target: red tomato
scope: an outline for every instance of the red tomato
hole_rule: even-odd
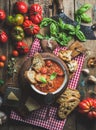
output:
[[[5,55],[1,55],[0,57],[0,61],[4,61],[2,62],[6,61],[6,56]]]
[[[19,13],[24,14],[28,12],[28,6],[25,2],[21,1],[19,1],[15,3],[14,9],[16,13]]]
[[[20,41],[16,43],[16,49],[18,50],[19,54],[25,54],[29,52],[29,48],[27,44],[28,43],[22,42],[24,41]]]
[[[31,35],[39,33],[40,27],[38,25],[31,23],[33,22],[29,20],[25,20],[23,24],[24,29],[26,33],[26,34]]]
[[[56,66],[55,68],[55,72],[60,76],[63,76],[64,75],[63,71],[60,67]]]
[[[83,100],[79,103],[79,108],[78,106],[79,109],[77,110],[81,113],[86,113],[88,117],[92,119],[95,118],[96,118],[96,99],[88,98],[87,98]]]
[[[0,42],[2,43],[6,43],[8,41],[8,37],[6,32],[2,30],[0,30]]]
[[[42,74],[46,74],[47,72],[47,68],[46,67],[42,67],[40,71]]]
[[[42,20],[42,7],[38,4],[32,4],[29,11],[29,17],[31,21],[35,24],[39,24]]]
[[[1,21],[5,20],[6,16],[6,14],[4,10],[0,9],[0,21]]]
[[[30,7],[30,11],[29,9],[30,15],[32,15],[38,14],[42,15],[42,8],[39,4],[35,3],[37,4],[32,4]]]
[[[88,112],[88,116],[91,120],[93,117],[93,111],[89,111],[91,112]]]
[[[3,68],[4,66],[4,62],[0,61],[0,68]]]
[[[46,64],[48,67],[52,66],[52,62],[49,60],[48,61],[47,59]]]
[[[13,56],[16,57],[20,54],[19,53],[17,50],[13,50],[12,53]]]
[[[29,16],[31,21],[35,24],[39,24],[42,20],[43,19],[42,15],[38,14],[34,15],[31,15]]]

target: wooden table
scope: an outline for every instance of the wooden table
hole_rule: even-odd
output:
[[[75,112],[72,112],[69,116],[64,127],[64,130],[96,130],[96,121],[92,121],[87,119],[82,118],[82,116]],[[91,9],[87,12],[93,19],[92,18],[92,23],[88,25],[93,25],[91,24],[96,23],[96,0],[79,0],[81,1],[75,0],[64,0],[63,5],[64,3],[64,10],[65,14],[69,16],[70,18],[74,19],[74,11],[83,4],[85,3],[89,3],[93,5],[93,8]],[[10,39],[7,44],[6,42],[6,45],[1,45],[0,43],[0,55],[4,54],[5,55],[7,56],[7,60],[4,68],[0,69],[0,79],[2,79],[6,82],[9,82],[10,79],[8,79],[6,65],[7,67],[8,59],[9,57],[12,52],[13,46],[12,47],[12,42]],[[15,121],[10,121],[10,119],[2,126],[0,126],[0,130],[18,130],[16,129],[25,130],[43,130],[43,128],[40,128],[35,126],[19,123]],[[87,68],[86,63],[88,57],[92,56],[96,56],[96,41],[94,40],[86,40],[88,41],[84,43],[85,47],[90,51],[90,55],[88,55],[85,61],[83,68]],[[0,0],[0,8],[5,10],[7,14],[7,15],[12,14],[13,5],[17,0]],[[17,60],[16,64],[20,66],[21,66],[23,61],[24,61],[25,56],[21,57],[18,57]],[[50,11],[44,14],[44,16],[51,16],[55,13],[52,13],[52,10],[49,10],[47,7],[49,6],[46,6],[47,11]],[[46,4],[47,0],[43,1],[44,0],[34,0],[34,2],[40,3],[40,1],[42,5]],[[28,42],[29,46],[30,46],[32,42],[32,38],[30,37],[23,39]],[[90,74],[96,76],[96,68],[94,69],[90,69]],[[21,1],[25,1],[30,4],[33,3],[33,0],[23,0]],[[1,87],[0,90],[3,93],[5,88]],[[3,23],[2,25],[1,23],[0,27],[4,27]],[[51,0],[48,2],[51,3]]]

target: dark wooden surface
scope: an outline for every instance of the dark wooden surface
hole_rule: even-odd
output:
[[[75,111],[69,115],[69,116],[64,127],[64,130],[96,130],[96,120],[93,121],[83,117]],[[88,25],[91,25],[96,22],[96,12],[94,12],[94,10],[96,11],[96,0],[79,0],[81,1],[75,0],[64,0],[63,4],[64,6],[64,11],[69,17],[73,19],[74,17],[74,11],[81,5],[85,3],[89,3],[93,5],[93,8],[89,11],[87,12],[93,19],[91,24]],[[43,128],[38,127],[26,124],[15,122],[17,121],[13,121],[9,119],[8,120],[3,126],[0,126],[0,130],[43,130]],[[5,46],[0,45],[0,54],[1,56],[3,54],[7,56],[7,60],[3,69],[0,69],[0,79],[4,79],[5,82],[9,81],[8,77],[6,73],[6,68],[8,61],[8,59],[12,51],[12,46],[11,39]],[[89,50],[90,53],[89,54],[86,58],[84,63],[83,68],[87,68],[86,64],[89,57],[94,56],[96,56],[96,41],[91,40],[88,40],[85,44],[84,42],[85,47]],[[0,0],[0,8],[5,10],[7,13],[7,15],[12,14],[13,4],[18,0]],[[19,64],[19,68],[21,66],[25,58],[25,56],[21,57],[18,57],[16,63],[18,67]],[[92,69],[90,69],[90,74],[96,76],[96,68]],[[52,10],[49,9],[47,13],[44,14],[44,16],[52,16]],[[30,46],[32,42],[32,38],[28,38],[23,39],[28,42],[29,46]],[[38,2],[44,6],[45,3],[46,5],[46,1],[44,4],[43,0],[34,0],[34,1],[38,3]],[[30,4],[33,3],[33,0],[22,0]],[[3,92],[5,88],[0,88],[0,91]],[[1,27],[3,27],[2,23],[0,26]],[[5,111],[7,111],[8,113],[7,107]],[[51,3],[51,0],[48,2]],[[77,88],[80,90],[80,87]],[[90,88],[91,90],[91,85]],[[86,87],[85,89],[87,90]],[[46,8],[47,10],[47,7]]]

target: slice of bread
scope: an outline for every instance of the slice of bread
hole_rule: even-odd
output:
[[[39,72],[42,67],[45,66],[45,63],[41,55],[39,54],[41,53],[35,53],[34,56],[32,63],[32,68],[37,72]]]
[[[58,114],[59,118],[64,119],[76,108],[80,101],[80,94],[78,90],[74,89],[67,88],[60,96],[57,100],[56,102],[59,103],[58,112]]]
[[[28,83],[35,84],[38,82],[35,80],[36,72],[32,70],[28,70],[30,71],[25,71],[25,74],[24,75],[27,80],[28,81],[30,82]]]
[[[64,119],[76,108],[80,101],[81,100],[77,99],[69,102],[64,102],[59,106],[58,113],[59,118]]]

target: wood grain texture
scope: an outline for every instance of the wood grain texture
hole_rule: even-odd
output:
[[[65,125],[63,130],[96,130],[96,120],[89,120],[89,119],[82,116],[83,115],[78,114],[78,112],[74,111],[68,117]],[[81,1],[75,0],[63,0],[64,9],[64,13],[70,17],[70,18],[74,19],[74,11],[78,9],[79,7],[85,3],[89,3],[93,5],[92,9],[91,9],[87,12],[86,13],[90,16],[92,17],[92,23],[86,25],[91,25],[94,23],[96,23],[96,0],[79,0]],[[18,121],[13,121],[9,119],[7,123],[6,123],[2,126],[0,126],[0,130],[45,130],[45,129],[38,127],[26,124],[20,123],[16,122]],[[49,2],[50,5],[52,2],[52,0],[48,1],[49,0],[21,0],[24,1],[30,6],[33,3],[39,3],[44,7],[43,13],[44,11],[43,15],[47,17],[48,16],[56,15],[56,5],[54,2],[54,8],[55,12],[54,14],[52,10],[49,11],[48,4],[47,2]],[[96,56],[96,40],[88,40],[84,43],[81,43],[85,46],[89,53],[88,54],[86,57],[83,67],[83,68],[87,68],[87,62],[88,58],[92,56]],[[7,15],[15,13],[13,11],[13,6],[16,1],[20,1],[18,0],[0,0],[0,8],[5,10],[7,14]],[[1,45],[0,43],[0,55],[4,54],[9,58],[11,54],[13,48],[15,48],[11,45],[14,44],[14,41],[9,40],[9,42],[5,44],[7,45]],[[0,69],[0,79],[3,79],[8,82],[5,83],[7,83],[10,81],[7,75],[7,68],[8,58],[7,61],[5,63],[5,67],[2,69]],[[21,56],[15,59],[17,60],[16,65],[18,69],[18,71],[25,60],[26,56]],[[23,40],[28,43],[29,47],[32,43],[32,37],[27,37]],[[96,68],[89,68],[90,72],[90,74],[96,76]],[[87,91],[89,89],[91,90],[94,87],[90,86],[88,89],[87,87],[82,89],[84,89],[84,91]],[[4,27],[4,23],[0,23],[0,28],[2,28]],[[4,88],[0,88],[1,91],[4,91]],[[78,87],[79,90],[82,88]],[[44,6],[45,4],[46,2],[46,6]],[[56,0],[53,1],[56,2]],[[86,96],[86,92],[85,93]],[[15,81],[14,82],[15,84]]]

